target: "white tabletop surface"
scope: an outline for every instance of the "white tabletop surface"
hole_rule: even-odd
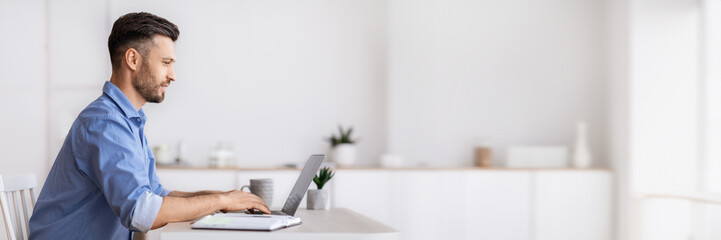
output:
[[[200,239],[204,240],[215,239],[221,240],[226,239],[255,239],[276,240],[299,239],[299,240],[346,239],[350,240],[371,239],[395,240],[400,238],[398,231],[392,228],[360,214],[343,208],[334,208],[329,210],[311,210],[299,209],[295,216],[301,218],[303,223],[297,226],[282,229],[270,232],[256,231],[214,230],[205,230],[191,229],[190,222],[171,223],[161,229],[160,236],[160,240],[183,240]]]

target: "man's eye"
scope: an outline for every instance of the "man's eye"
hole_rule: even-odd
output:
[[[169,62],[164,62],[165,65],[169,65],[171,63]]]

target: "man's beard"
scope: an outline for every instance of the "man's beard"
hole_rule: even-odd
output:
[[[164,93],[159,93],[162,83],[155,83],[155,76],[150,72],[149,65],[145,61],[141,66],[138,73],[134,79],[133,77],[132,83],[137,92],[144,98],[146,102],[161,103],[164,99]]]

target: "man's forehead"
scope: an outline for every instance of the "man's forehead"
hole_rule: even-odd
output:
[[[172,46],[173,44],[173,40],[168,37],[162,35],[156,34],[152,39],[156,45],[167,45]]]
[[[155,35],[157,36],[153,37],[154,46],[151,51],[155,54],[159,55],[161,58],[166,59],[166,58],[174,61],[175,59],[174,46],[174,42],[168,37],[160,35]]]

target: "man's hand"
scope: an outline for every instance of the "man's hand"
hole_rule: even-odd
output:
[[[257,209],[265,213],[270,213],[268,208],[261,198],[253,194],[247,192],[236,190],[217,193],[204,192],[205,194],[188,197],[176,197],[183,194],[173,194],[163,197],[163,202],[151,229],[155,229],[163,226],[171,222],[176,222],[192,220],[218,211],[240,211],[248,209]]]
[[[236,211],[240,211],[248,209],[256,209],[268,214],[270,214],[268,207],[261,198],[254,194],[243,191],[233,190],[222,194],[223,204],[222,212]]]

